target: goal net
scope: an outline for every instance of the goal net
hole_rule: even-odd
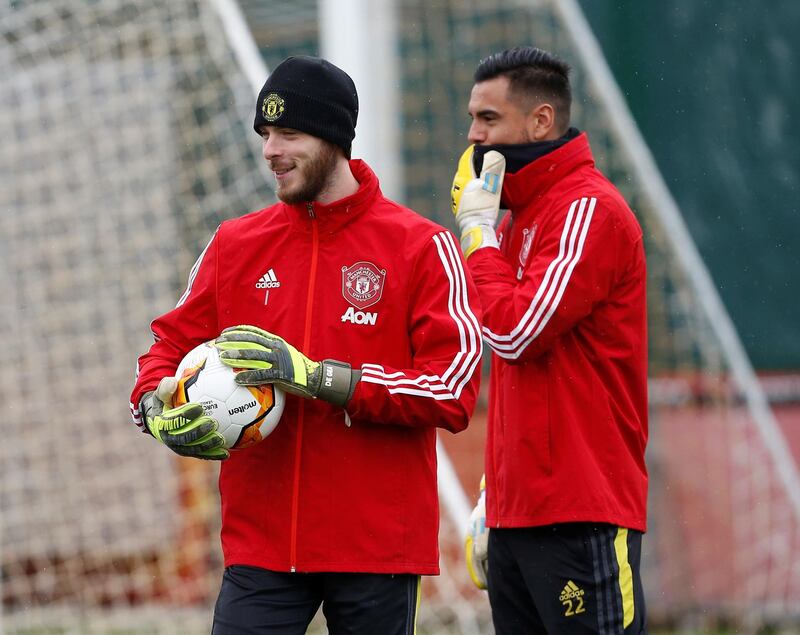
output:
[[[0,339],[4,343],[0,379],[4,442],[0,447],[0,633],[206,634],[221,575],[215,466],[174,457],[135,430],[126,408],[136,356],[150,344],[148,321],[174,306],[194,260],[220,220],[265,206],[275,199],[252,126],[253,92],[220,0],[34,0],[0,6],[0,289]],[[651,362],[650,531],[645,540],[644,572],[650,612],[665,619],[707,614],[780,620],[797,614],[800,597],[800,543],[795,465],[749,368],[703,292],[704,269],[672,225],[658,177],[645,170],[615,102],[613,80],[604,77],[567,11],[573,2],[481,0],[398,0],[406,204],[450,226],[448,195],[454,162],[465,142],[467,99],[476,62],[491,51],[528,42],[558,52],[574,66],[576,126],[588,130],[598,163],[621,188],[643,224],[648,252]],[[491,633],[487,597],[470,587],[461,556],[462,518],[445,503],[440,531],[442,576],[423,579],[420,633]],[[241,2],[253,25],[270,64],[291,53],[315,53],[316,14],[306,2]],[[466,433],[441,438],[471,499],[482,470],[482,411]],[[449,480],[443,500],[465,496],[455,481]]]

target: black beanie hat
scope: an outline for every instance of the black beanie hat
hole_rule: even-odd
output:
[[[354,82],[347,73],[324,59],[306,56],[292,56],[280,63],[268,77],[258,96],[254,127],[255,131],[260,134],[260,128],[265,125],[279,126],[298,130],[331,142],[343,148],[349,159],[358,113],[358,97]]]

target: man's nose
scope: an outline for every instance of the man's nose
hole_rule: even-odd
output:
[[[280,156],[281,151],[281,147],[279,142],[272,136],[271,137],[263,139],[262,146],[262,154],[267,161]]]
[[[485,143],[487,136],[485,127],[480,124],[474,121],[469,128],[468,136],[468,140],[470,144],[480,144]]]

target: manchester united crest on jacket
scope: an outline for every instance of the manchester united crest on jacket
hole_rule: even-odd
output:
[[[380,269],[371,262],[360,261],[349,267],[342,267],[342,292],[345,299],[357,308],[364,309],[375,304],[381,299],[386,271],[385,269]]]
[[[533,223],[532,227],[523,229],[523,234],[522,245],[519,254],[519,265],[517,273],[517,280],[521,280],[524,273],[524,268],[530,253],[531,247],[535,234],[536,234],[537,224]]]

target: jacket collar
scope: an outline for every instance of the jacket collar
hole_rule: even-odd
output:
[[[510,209],[513,214],[520,213],[538,198],[544,195],[552,186],[581,165],[594,166],[594,161],[587,136],[584,132],[555,150],[535,160],[516,172],[505,175],[502,194],[502,206]]]
[[[320,231],[327,233],[332,233],[343,227],[372,206],[376,199],[381,196],[378,178],[369,166],[362,160],[350,160],[349,164],[352,173],[359,184],[359,189],[351,195],[328,204],[323,204],[316,201],[305,203],[291,204],[282,203],[291,219],[304,227],[309,228],[312,219],[317,221]]]

